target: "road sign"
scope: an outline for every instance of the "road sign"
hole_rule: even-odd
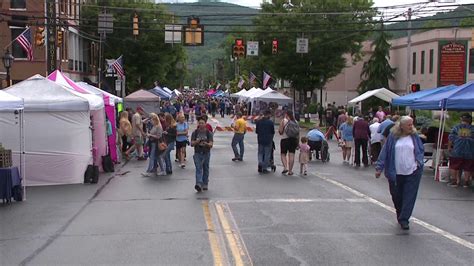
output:
[[[182,35],[181,30],[182,32],[182,26],[178,25],[165,25],[165,43],[181,43],[182,41],[181,37]]]
[[[259,45],[258,41],[247,41],[247,56],[258,56],[258,51]]]
[[[115,81],[115,87],[116,91],[121,91],[122,89],[122,80],[118,79],[116,80]]]
[[[98,33],[113,33],[113,19],[114,21],[113,14],[100,13],[102,14],[99,14],[98,23]]]
[[[297,38],[296,45],[296,53],[308,53],[308,39],[306,38]]]

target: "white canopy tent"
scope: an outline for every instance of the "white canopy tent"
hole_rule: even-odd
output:
[[[373,96],[378,97],[378,98],[391,103],[392,99],[394,99],[400,97],[400,96],[396,94],[385,88],[379,88],[381,89],[377,89],[369,91],[368,91],[356,97],[348,102],[350,104],[356,104],[368,98]]]
[[[253,88],[250,90],[245,94],[241,96],[241,99],[246,100],[248,100],[254,97],[254,96],[262,94],[265,91],[259,88]]]
[[[240,90],[239,92],[231,94],[230,97],[234,98],[238,98],[242,95],[246,93],[248,91],[245,89]]]
[[[14,154],[18,153],[19,159],[19,164],[20,176],[24,178],[22,179],[23,187],[23,200],[26,200],[26,194],[25,177],[24,179],[25,172],[24,149],[25,145],[24,134],[24,121],[23,117],[24,103],[23,99],[12,95],[0,90],[0,125],[4,125],[13,129],[17,128],[19,134],[17,135],[19,138],[17,141],[17,145],[4,148],[11,149]],[[3,138],[7,135],[3,134],[0,134],[0,143],[4,143]]]
[[[24,99],[24,109],[25,161],[25,173],[23,178],[28,181],[25,185],[29,186],[40,185],[69,184],[83,183],[87,165],[92,162],[92,146],[90,124],[91,124],[89,103],[87,99],[80,94],[64,87],[39,75],[36,75],[4,90],[8,93]],[[16,130],[6,123],[0,123],[0,130],[5,146],[12,145],[18,142]],[[14,156],[13,161],[19,160],[19,156]]]
[[[266,94],[267,93],[273,92],[274,90],[270,88],[266,88],[268,89],[262,90],[260,89],[259,91],[255,91],[252,95],[248,96],[248,100],[254,100],[262,95]]]
[[[263,94],[259,96],[254,98],[255,101],[260,101],[270,103],[270,102],[274,102],[280,104],[289,104],[293,102],[293,99],[283,94],[276,91],[270,91],[268,92]]]
[[[90,92],[91,93],[104,97],[104,101],[108,96],[110,106],[111,105],[114,105],[118,103],[122,103],[123,101],[123,99],[106,91],[100,89],[85,82],[76,82],[80,87]]]

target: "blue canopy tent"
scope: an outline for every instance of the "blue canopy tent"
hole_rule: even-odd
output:
[[[398,98],[396,98],[392,99],[392,104],[395,105],[408,106],[413,109],[417,109],[412,106],[415,101],[424,97],[431,95],[440,91],[441,90],[451,89],[456,87],[453,85],[444,86],[444,87],[428,89],[405,95]]]
[[[154,94],[160,97],[161,99],[166,100],[170,100],[172,97],[173,96],[162,88],[158,86],[156,87],[149,90],[149,91]]]
[[[436,92],[416,100],[409,106],[414,109],[437,110],[474,110],[474,105],[472,102],[474,99],[474,83],[472,81],[460,86],[448,86],[441,89]]]

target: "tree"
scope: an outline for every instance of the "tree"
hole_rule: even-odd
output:
[[[380,88],[385,88],[390,90],[389,84],[389,80],[394,80],[395,76],[396,68],[392,68],[389,62],[390,56],[389,54],[391,45],[387,42],[388,36],[383,30],[380,33],[372,43],[371,47],[375,47],[373,53],[368,61],[364,63],[361,75],[362,82],[359,84],[358,89],[359,94],[372,90]],[[368,106],[374,106],[378,104],[378,101],[370,99],[371,100],[367,102]]]
[[[112,34],[107,34],[105,42],[103,45],[104,54],[103,58],[117,58],[121,55],[123,55],[125,73],[127,82],[126,87],[129,92],[144,88],[152,88],[155,81],[172,88],[179,87],[185,74],[185,63],[186,59],[184,49],[179,45],[164,44],[164,24],[171,23],[172,19],[170,15],[166,13],[162,6],[152,3],[144,1],[129,2],[108,0],[102,0],[96,5],[89,4],[82,7],[82,17],[84,22],[81,23],[81,30],[93,36],[97,36],[97,24],[98,16],[101,6],[113,7],[108,9],[106,13],[112,13],[114,17],[114,30]],[[132,19],[136,12],[139,19],[139,35],[136,37],[132,35]],[[134,9],[138,11],[131,11]]]
[[[253,22],[258,26],[255,38],[261,42],[260,52],[263,54],[255,65],[271,73],[273,77],[289,80],[296,91],[312,91],[316,88],[323,88],[326,82],[340,73],[346,66],[347,62],[345,55],[349,54],[353,57],[349,60],[356,60],[361,48],[361,44],[368,36],[367,30],[371,28],[370,23],[375,12],[371,9],[372,2],[368,0],[312,1],[292,1],[293,7],[289,6],[285,0],[277,0],[262,4],[262,12]],[[296,54],[296,39],[303,37],[309,40],[309,52],[305,54]],[[278,41],[278,52],[275,56],[271,50],[271,42],[275,37]]]

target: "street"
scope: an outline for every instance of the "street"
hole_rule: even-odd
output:
[[[245,153],[243,162],[231,162],[233,155],[230,145],[233,132],[219,132],[214,133],[214,145],[211,154],[209,191],[198,193],[194,190],[194,166],[192,160],[193,149],[188,146],[186,168],[182,169],[175,165],[172,176],[142,177],[148,161],[130,160],[113,174],[102,174],[98,184],[32,187],[27,187],[27,201],[0,206],[0,265],[96,265],[100,264],[157,265],[411,265],[471,265],[474,260],[474,188],[452,188],[433,180],[433,171],[426,166],[409,230],[403,232],[397,223],[386,179],[374,177],[374,167],[356,168],[343,164],[341,153],[335,141],[330,141],[331,162],[313,161],[309,163],[307,176],[299,176],[299,165],[296,160],[293,176],[283,175],[278,146],[275,152],[276,173],[262,174],[257,173],[257,140],[254,132],[248,132],[245,137]],[[211,120],[212,125],[229,126],[230,118],[218,118]],[[279,144],[279,137],[275,136],[275,143]]]

